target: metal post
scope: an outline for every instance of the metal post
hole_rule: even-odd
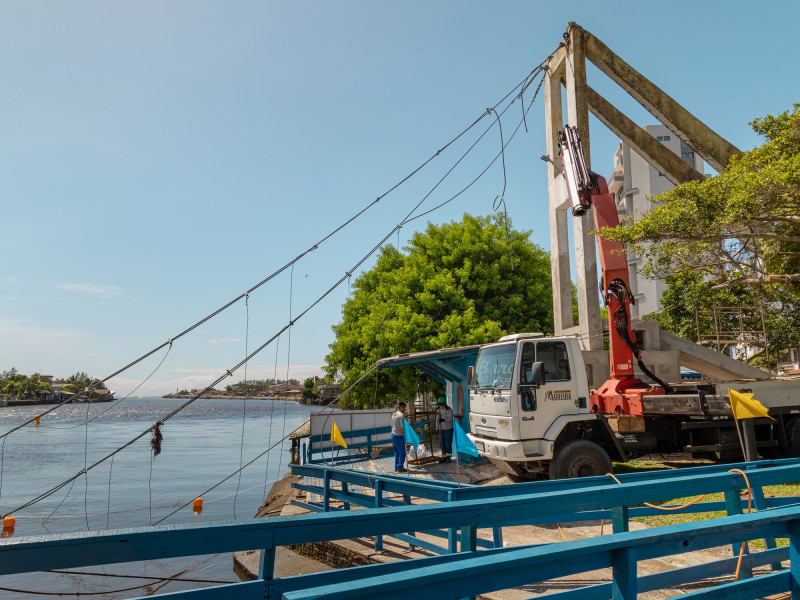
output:
[[[638,584],[637,577],[637,559],[636,550],[632,548],[626,548],[612,551],[612,600],[637,600],[637,595]]]
[[[258,578],[265,582],[265,600],[270,600],[272,583],[274,576],[275,555],[276,551],[274,543],[273,533],[270,531],[269,535],[268,546],[260,550]]]
[[[620,507],[615,507],[611,509],[612,517],[613,532],[616,533],[625,532],[629,531],[629,527],[628,506],[622,506]]]
[[[740,419],[742,427],[742,435],[744,443],[744,456],[746,462],[753,462],[758,460],[757,443],[755,435],[754,423],[754,419],[750,418],[743,418],[745,419]]]
[[[375,508],[380,508],[382,505],[382,495],[383,481],[379,479],[375,482],[374,493],[374,504]],[[383,549],[383,535],[376,535],[374,544],[376,552],[381,552]]]
[[[341,485],[342,490],[344,494],[349,494],[349,487],[347,482],[342,482]],[[344,510],[350,510],[351,506],[349,502],[343,502],[343,506]]]
[[[323,511],[328,513],[330,505],[330,471],[326,470],[323,473]]]
[[[762,486],[751,486],[753,507],[759,511],[768,509]],[[764,538],[765,546],[766,549],[773,549],[777,547],[775,537]],[[771,567],[774,571],[782,569],[780,563],[772,563]]]
[[[471,552],[477,550],[477,528],[474,526],[463,526],[460,530],[461,545],[460,550],[462,552]]]
[[[728,490],[724,492],[727,514],[729,516],[738,514],[742,514],[741,499],[740,494],[738,489],[734,490]],[[740,572],[740,579],[746,579],[752,577],[752,569],[747,567],[743,567]],[[733,556],[737,558],[741,550],[741,543],[734,543],[732,547]],[[745,540],[745,544],[744,555],[749,554],[749,548]]]
[[[788,524],[789,546],[790,572],[790,588],[791,596],[794,600],[800,598],[800,521],[794,520]]]
[[[502,527],[493,527],[493,539],[495,548],[499,548],[503,547]]]
[[[451,527],[448,531],[448,552],[452,554],[457,552],[457,537],[458,529],[455,527]],[[447,500],[448,502],[452,502],[454,500],[453,496],[453,492],[448,491]]]

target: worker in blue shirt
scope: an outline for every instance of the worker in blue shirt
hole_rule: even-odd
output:
[[[406,451],[404,433],[405,414],[406,404],[402,402],[398,403],[396,412],[391,416],[391,437],[395,455],[395,472],[408,472],[404,466],[406,458]]]

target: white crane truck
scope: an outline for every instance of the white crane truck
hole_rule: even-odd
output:
[[[609,310],[609,335],[610,379],[599,388],[590,390],[581,351],[576,337],[548,337],[532,333],[511,335],[481,348],[475,364],[468,372],[470,391],[470,437],[481,454],[513,478],[530,479],[548,475],[552,479],[606,474],[612,470],[612,460],[622,461],[651,452],[687,452],[696,457],[724,460],[743,456],[728,397],[728,390],[753,393],[775,419],[761,418],[753,421],[758,452],[767,458],[800,457],[800,379],[737,380],[714,383],[665,383],[648,370],[640,358],[640,350],[630,323],[630,305],[634,302],[629,290],[627,259],[622,245],[597,236],[603,274],[603,296]],[[605,179],[587,169],[576,128],[566,127],[559,137],[563,165],[574,216],[580,217],[592,208],[598,228],[619,225],[613,194],[609,194]],[[634,375],[633,359],[654,384],[647,384]]]

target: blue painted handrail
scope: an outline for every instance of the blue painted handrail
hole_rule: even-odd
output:
[[[360,449],[366,449],[368,454],[372,452],[373,448],[381,444],[391,444],[390,438],[391,428],[389,426],[342,432],[348,446],[347,450]],[[303,456],[304,464],[311,464],[323,462],[323,455],[324,451],[335,452],[340,450],[330,439],[330,434],[319,435],[309,436],[307,444],[304,448]],[[367,437],[366,441],[360,442],[353,441],[354,439]],[[345,450],[342,460],[349,458]],[[314,454],[319,454],[321,458],[315,458]]]
[[[636,600],[640,587],[635,566],[638,561],[705,549],[768,535],[789,537],[791,568],[760,577],[725,584],[683,596],[687,598],[757,598],[790,590],[795,594],[800,590],[800,547],[800,509],[793,507],[773,511],[728,517],[711,521],[675,525],[657,529],[621,533],[604,537],[545,546],[515,548],[464,555],[447,562],[430,564],[420,561],[403,570],[295,591],[284,592],[285,600],[352,600],[375,598],[379,593],[382,600],[405,600],[409,598],[462,598],[611,567],[610,597],[621,600]],[[599,598],[604,586],[593,586],[589,595],[583,590],[549,594],[548,598],[563,600],[567,598]],[[669,577],[659,574],[665,587],[676,584]]]
[[[395,506],[412,503],[415,498],[444,502],[483,498],[509,497],[526,493],[554,493],[565,490],[576,491],[582,489],[589,493],[599,484],[609,484],[609,477],[600,477],[493,486],[477,486],[430,479],[413,478],[393,475],[379,475],[367,472],[334,468],[320,465],[292,466],[292,474],[306,478],[303,483],[294,483],[292,487],[320,496],[321,502],[292,500],[294,504],[312,511],[331,511],[330,500],[342,501],[345,511],[352,505],[368,508],[375,506]],[[797,473],[784,470],[790,467],[800,468],[800,459],[722,465],[712,465],[690,469],[692,474],[700,477],[716,474],[728,473],[731,469],[747,470],[754,495],[754,506],[758,509],[772,508],[800,502],[794,498],[764,498],[762,489],[768,470],[778,467],[783,468],[780,480],[768,479],[775,483],[786,483],[798,477]],[[629,518],[655,515],[661,513],[659,509],[643,506],[625,507],[608,504],[605,498],[597,497],[598,502],[589,509],[577,512],[566,510],[561,514],[545,515],[512,521],[505,525],[538,524],[610,519],[617,531],[627,531]],[[699,502],[672,512],[679,514],[724,511],[735,515],[747,507],[747,500],[729,493],[725,501]],[[685,477],[687,469],[677,469],[618,475],[618,479],[624,484],[633,482],[664,481]],[[439,553],[456,552],[456,531],[434,533],[448,539],[448,545],[427,548]],[[486,547],[498,547],[502,545],[502,533],[498,527],[494,529],[492,542],[480,540],[479,544]],[[708,492],[693,485],[690,489],[674,490],[671,498]],[[418,536],[403,536],[412,545],[427,547]],[[373,495],[366,495],[352,490],[349,486],[360,486],[373,489]],[[385,494],[402,495],[403,501],[386,499]],[[321,485],[309,484],[308,478],[316,478],[322,481]],[[381,537],[375,537],[376,550],[380,549]],[[768,539],[768,547],[775,547]]]
[[[476,529],[494,527],[537,518],[557,518],[568,513],[607,507],[621,507],[708,492],[724,492],[738,501],[739,491],[745,488],[743,477],[737,473],[686,470],[663,478],[634,478],[619,485],[604,478],[573,481],[574,490],[567,483],[535,490],[530,486],[507,486],[506,496],[352,511],[110,531],[0,539],[0,575],[254,549],[263,550],[259,580],[171,594],[194,599],[234,598],[238,600],[312,597],[322,588],[341,597],[357,597],[380,579],[382,586],[390,583],[407,596],[418,583],[431,584],[418,594],[422,598],[466,597],[486,590],[486,578],[500,581],[498,589],[555,577],[565,569],[573,573],[610,565],[614,571],[613,593],[620,598],[632,598],[636,589],[643,589],[634,571],[637,560],[761,538],[789,537],[793,574],[800,564],[797,548],[800,507],[787,507],[752,514],[639,532],[624,532],[580,542],[551,544],[543,548],[501,548],[477,551]],[[280,579],[273,578],[274,552],[277,546],[383,535],[395,535],[442,528],[459,530],[464,553]],[[779,461],[766,468],[756,468],[749,474],[754,486],[800,480],[800,465],[795,461]],[[798,576],[780,574],[737,581],[735,589],[754,598],[766,595],[763,590],[787,589],[787,580],[797,586]],[[761,560],[782,560],[783,548]],[[756,559],[745,556],[744,574]]]

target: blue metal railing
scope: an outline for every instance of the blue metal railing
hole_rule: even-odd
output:
[[[351,450],[366,449],[369,456],[373,449],[380,446],[391,445],[391,426],[343,432],[348,446],[338,463],[353,458],[363,458],[363,456],[352,456]],[[326,462],[324,458],[324,452],[339,453],[332,441],[329,434],[308,436],[307,442],[303,443],[302,450],[303,464],[312,464]],[[366,438],[366,441],[353,441],[359,438]]]
[[[636,600],[639,593],[676,586],[719,575],[722,561],[731,576],[736,563],[729,559],[698,567],[679,569],[639,578],[637,572],[637,561],[657,558],[739,542],[744,537],[758,538],[766,534],[790,538],[790,547],[772,551],[767,561],[790,558],[791,567],[761,576],[725,583],[680,596],[685,599],[756,599],[790,590],[794,599],[800,590],[800,509],[793,507],[777,510],[641,531],[620,533],[605,537],[546,546],[511,548],[448,556],[449,561],[424,560],[406,561],[404,570],[391,572],[363,571],[343,582],[318,585],[304,590],[288,591],[282,596],[287,600],[347,600],[370,599],[380,595],[381,600],[405,600],[409,598],[456,599],[537,583],[611,567],[611,582],[545,595],[552,600],[593,600],[610,597],[616,600]]]
[[[591,539],[536,547],[500,548],[478,551],[477,530],[542,519],[563,520],[570,514],[626,506],[712,492],[724,492],[731,512],[741,511],[740,491],[746,488],[743,475],[718,469],[686,469],[682,471],[626,477],[621,486],[606,478],[501,487],[488,497],[478,493],[480,488],[459,488],[474,496],[456,501],[213,523],[169,526],[0,540],[0,575],[255,549],[262,550],[259,578],[255,581],[173,593],[169,596],[196,599],[234,598],[238,600],[290,598],[296,600],[330,595],[331,599],[368,597],[378,590],[387,597],[461,598],[483,592],[542,581],[611,566],[612,583],[564,592],[557,598],[596,598],[610,591],[615,598],[633,599],[638,592],[695,581],[732,570],[730,559],[638,578],[636,561],[729,544],[737,549],[742,540],[787,537],[790,546],[744,557],[742,581],[713,588],[725,598],[756,598],[790,589],[800,591],[800,507],[794,506],[696,523],[615,534]],[[461,553],[291,577],[274,578],[275,547],[348,538],[404,535],[408,530],[427,531],[444,528],[459,531]],[[800,480],[799,461],[758,462],[748,473],[753,487]],[[750,567],[790,559],[792,569],[749,579]]]
[[[293,504],[315,512],[350,510],[351,506],[367,508],[413,504],[415,499],[428,501],[447,502],[484,498],[509,497],[527,493],[556,493],[563,490],[584,490],[588,493],[601,482],[608,482],[609,478],[590,478],[536,482],[512,485],[481,486],[393,475],[378,475],[368,472],[340,469],[319,465],[292,466],[292,474],[304,477],[303,483],[293,483],[292,487],[309,493],[311,499],[306,501],[292,499]],[[661,514],[661,509],[645,506],[611,505],[602,500],[598,504],[585,510],[511,521],[505,526],[573,522],[606,519],[611,521],[615,532],[628,531],[630,518]],[[754,463],[704,466],[690,469],[697,476],[725,473],[737,468],[747,471],[753,494],[753,507],[758,510],[800,503],[800,499],[792,497],[764,497],[762,482],[773,479],[767,476],[767,470],[777,466],[788,467],[792,465],[800,468],[800,458],[780,461],[762,461]],[[669,512],[680,514],[725,511],[728,515],[742,513],[749,501],[729,492],[723,501],[698,502]],[[439,554],[457,552],[458,532],[454,529],[421,532],[422,534],[447,539],[447,546],[437,545],[412,533],[393,537]],[[625,474],[616,477],[623,483],[632,482],[665,481],[686,476],[687,470],[676,469]],[[477,546],[487,548],[502,546],[502,530],[497,526],[492,532],[492,540],[479,539]],[[786,483],[798,478],[798,473],[782,471],[788,479],[777,482]],[[376,551],[382,550],[382,539],[377,535],[374,543]],[[371,495],[355,491],[353,487],[371,488]],[[775,548],[774,540],[766,539],[767,548]],[[342,502],[341,508],[331,506],[331,500]],[[706,491],[697,491],[686,495],[700,495]],[[677,493],[670,498],[681,497]]]

